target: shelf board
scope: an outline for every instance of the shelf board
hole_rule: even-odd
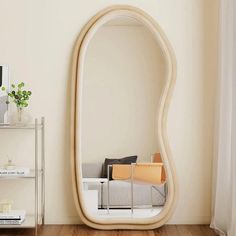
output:
[[[21,178],[26,179],[35,179],[36,177],[35,170],[31,169],[29,174],[27,175],[10,175],[0,176],[0,180],[13,179],[23,179]],[[41,175],[42,174],[42,170],[38,170],[38,175]]]
[[[35,124],[30,124],[26,125],[23,126],[22,124],[22,126],[18,125],[0,125],[0,129],[31,129],[31,130],[35,129]],[[38,124],[37,126],[38,128],[42,128],[42,124]]]

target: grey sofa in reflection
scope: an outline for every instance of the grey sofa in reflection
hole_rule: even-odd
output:
[[[134,195],[134,199],[133,199],[135,207],[155,206],[163,206],[165,202],[165,197],[164,184],[162,185],[154,186],[145,184],[145,185],[135,183],[133,189]],[[131,200],[130,181],[110,180],[110,208],[121,208],[130,207]],[[103,163],[82,163],[82,174],[83,178],[101,178]],[[104,206],[102,207],[107,207],[107,185],[105,182],[102,187],[100,183],[88,183],[88,190],[98,190],[98,201],[99,207]],[[101,192],[103,192],[103,196],[101,196]],[[100,190],[103,186],[103,191]]]

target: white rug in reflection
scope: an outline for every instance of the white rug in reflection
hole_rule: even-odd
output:
[[[93,213],[93,216],[101,218],[147,218],[152,217],[158,215],[161,211],[163,207],[154,207],[152,208],[146,208],[138,209],[134,209],[133,214],[132,214],[130,209],[109,209],[109,214],[107,209],[100,209],[96,212],[98,213]]]

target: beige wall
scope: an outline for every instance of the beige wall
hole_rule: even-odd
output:
[[[174,48],[177,57],[178,69],[177,82],[170,110],[168,126],[171,147],[172,147],[178,175],[179,185],[179,202],[170,223],[204,223],[209,222],[210,215],[212,140],[214,86],[216,74],[217,14],[217,0],[171,0],[161,1],[151,0],[147,1],[141,0],[90,0],[86,1],[78,0],[37,0],[0,0],[0,27],[1,31],[0,44],[0,62],[10,64],[12,80],[24,80],[34,92],[30,108],[31,113],[35,116],[44,115],[47,120],[46,143],[47,153],[46,168],[46,223],[72,223],[79,222],[73,201],[71,186],[70,165],[68,151],[69,125],[68,121],[69,82],[70,61],[73,45],[80,30],[87,20],[99,10],[112,4],[123,3],[130,4],[141,8],[153,16],[162,27]],[[6,155],[6,147],[2,151],[2,146],[10,145],[12,139],[2,132],[0,156]],[[16,150],[21,146],[14,135]],[[30,142],[30,134],[21,134],[26,138]],[[25,157],[32,158],[29,152],[24,151]],[[21,157],[18,150],[17,155]]]
[[[152,154],[158,152],[157,130],[157,111],[165,77],[165,60],[160,49],[153,36],[143,25],[129,25],[128,21],[121,24],[114,23],[100,28],[91,41],[86,54],[83,80],[82,85],[82,99],[81,126],[82,132],[81,139],[81,154],[83,162],[103,162],[105,158],[123,157],[133,155],[138,155],[138,162],[149,161]]]

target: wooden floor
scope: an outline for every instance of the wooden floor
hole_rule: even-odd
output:
[[[95,230],[85,226],[79,225],[48,225],[40,228],[38,236],[214,236],[216,235],[213,230],[210,229],[208,225],[167,225],[162,227],[158,229],[146,231],[137,231],[117,230],[109,231]],[[15,235],[34,236],[34,230],[30,229],[0,229],[0,235],[8,236]]]

